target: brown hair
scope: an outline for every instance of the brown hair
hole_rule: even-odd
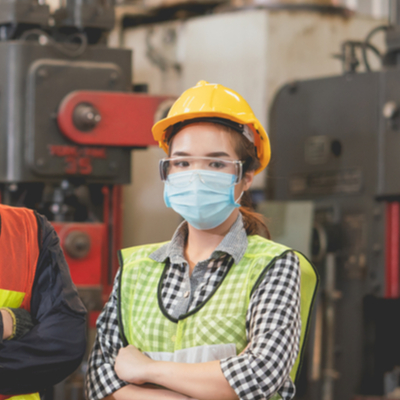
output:
[[[245,191],[240,201],[241,205],[239,209],[243,217],[244,225],[247,235],[257,235],[262,236],[268,239],[272,239],[263,215],[259,213],[255,212],[251,197],[248,191]],[[231,134],[234,145],[235,151],[239,158],[244,162],[243,167],[243,177],[246,172],[257,170],[260,166],[260,162],[257,156],[256,147],[243,135],[230,128],[221,125],[221,129]]]
[[[242,134],[227,126],[212,122],[203,122],[217,126],[220,129],[230,134],[234,145],[235,151],[241,161],[243,161],[243,177],[247,171],[254,171],[261,165],[256,153],[256,147]],[[250,195],[246,190],[243,194],[240,200],[241,205],[239,209],[243,217],[244,225],[247,235],[260,235],[270,240],[271,237],[269,230],[265,222],[263,215],[255,212]],[[179,130],[173,130],[169,127],[169,133],[167,129],[166,135],[170,156],[170,151],[173,137],[177,134]]]

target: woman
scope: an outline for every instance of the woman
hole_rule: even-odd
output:
[[[87,382],[88,399],[197,399],[201,400],[293,398],[295,390],[290,374],[298,354],[301,329],[300,310],[300,278],[299,257],[302,267],[311,268],[305,258],[258,235],[268,235],[268,231],[261,218],[247,208],[239,206],[255,175],[269,163],[270,153],[268,136],[246,102],[239,94],[222,86],[201,81],[195,87],[188,90],[175,102],[167,117],[153,126],[153,135],[169,156],[160,162],[160,174],[165,183],[164,198],[167,206],[179,213],[185,220],[178,228],[170,242],[126,249],[120,253],[121,268],[115,281],[113,292],[97,323],[98,333],[89,362]]]

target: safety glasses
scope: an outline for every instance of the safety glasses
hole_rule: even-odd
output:
[[[211,173],[216,172],[225,174],[234,175],[233,179],[229,179],[229,186],[235,185],[241,181],[243,170],[243,162],[239,160],[234,161],[211,157],[199,157],[190,156],[186,157],[175,157],[162,159],[159,164],[160,170],[160,175],[162,180],[174,185],[177,179],[170,179],[170,177],[177,173],[186,172],[185,176],[188,175],[189,179],[185,179],[185,181],[190,183],[195,176],[199,176],[203,183],[207,183],[208,178],[214,174],[209,174]],[[222,181],[227,183],[227,180],[222,175]]]

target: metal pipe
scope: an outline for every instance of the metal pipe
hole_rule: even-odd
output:
[[[389,21],[390,25],[396,26],[400,25],[400,0],[390,0],[389,17]]]
[[[385,298],[398,298],[400,294],[399,282],[400,254],[399,246],[400,246],[400,202],[386,202],[386,239],[385,270]]]
[[[316,381],[320,380],[321,376],[322,351],[323,345],[323,306],[321,302],[317,308],[315,322],[315,326],[314,343],[313,350],[312,365],[311,380]]]
[[[334,369],[335,353],[335,303],[339,296],[339,295],[336,289],[336,266],[335,253],[329,252],[331,253],[327,253],[325,270],[326,272],[326,283],[325,285],[326,301],[325,315],[326,319],[326,353],[324,375],[322,389],[322,400],[333,400],[334,396],[334,382],[338,377],[338,372]]]

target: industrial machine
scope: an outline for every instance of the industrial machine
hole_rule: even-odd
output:
[[[66,0],[51,16],[48,6],[35,0],[0,1],[0,203],[32,208],[47,216],[57,231],[74,281],[89,312],[89,327],[93,328],[98,314],[108,297],[117,267],[116,252],[120,246],[121,230],[121,185],[130,182],[131,149],[154,144],[150,130],[156,118],[163,115],[170,105],[170,98],[132,93],[131,50],[107,48],[105,37],[114,26],[114,8],[110,2]],[[50,399],[83,398],[81,374],[80,378],[70,380],[55,395],[50,389],[46,397]]]
[[[395,398],[399,386],[400,346],[400,282],[399,278],[400,256],[400,23],[400,1],[391,1],[391,25],[375,28],[364,42],[348,41],[343,44],[341,57],[344,68],[344,75],[312,80],[292,82],[282,87],[275,98],[270,115],[270,134],[274,153],[269,174],[269,198],[283,201],[310,200],[314,201],[313,259],[322,276],[322,286],[317,304],[315,322],[310,332],[309,346],[296,399],[319,400],[346,400],[374,398]],[[372,44],[371,39],[378,31],[385,31],[387,50],[384,55]],[[380,70],[371,71],[369,60],[376,56],[383,62]],[[360,64],[365,64],[365,72],[357,73]]]

